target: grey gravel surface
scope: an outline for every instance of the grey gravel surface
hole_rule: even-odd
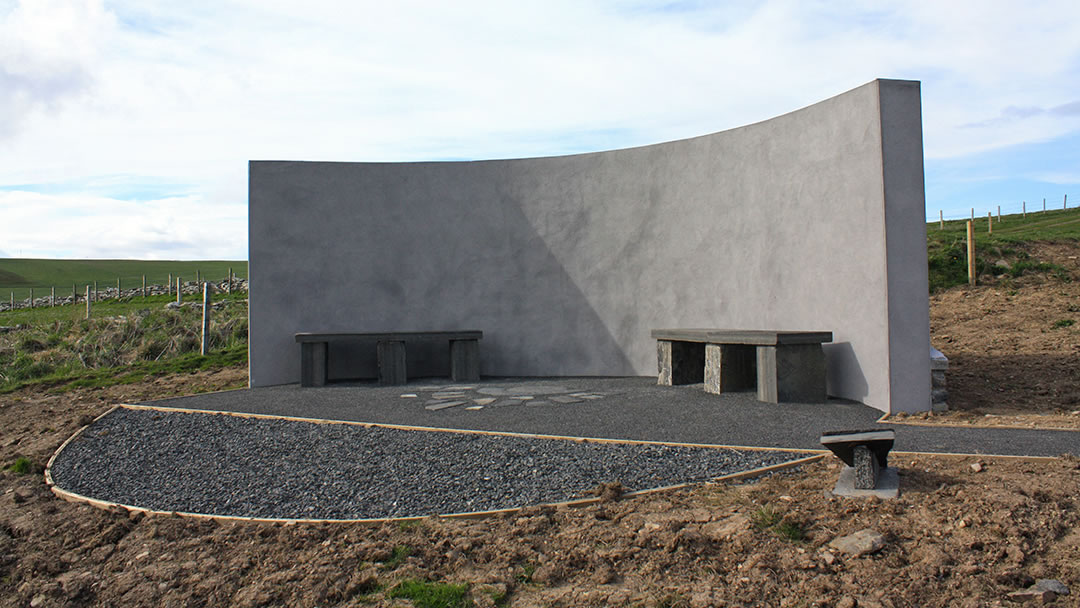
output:
[[[557,390],[564,394],[586,393],[601,394],[604,398],[571,404],[537,403],[546,398],[538,391],[530,405],[497,407],[502,401],[478,411],[468,411],[461,406],[432,411],[425,410],[423,401],[400,398],[406,392],[423,396],[434,387],[444,388],[447,380],[418,381],[394,387],[357,383],[310,388],[288,385],[188,396],[149,402],[157,406],[436,427],[724,445],[778,448],[822,449],[819,439],[823,432],[847,429],[895,429],[896,439],[894,450],[1039,456],[1058,456],[1065,453],[1080,454],[1080,432],[1001,428],[926,427],[876,422],[883,412],[858,403],[832,399],[820,404],[785,403],[773,404],[758,402],[753,391],[717,395],[705,393],[701,385],[658,386],[654,378],[620,378],[484,379],[477,385],[478,393],[500,388],[506,396],[522,390]]]
[[[150,509],[248,517],[345,519],[413,516],[498,509],[561,501],[586,496],[601,483],[618,481],[629,491],[702,480],[804,457],[801,453],[602,443],[364,427],[352,425],[246,418],[226,415],[118,409],[91,425],[58,455],[50,471],[58,487],[88,497]]]

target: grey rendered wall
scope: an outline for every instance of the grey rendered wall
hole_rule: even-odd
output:
[[[550,158],[438,163],[344,163],[253,161],[250,165],[250,384],[261,386],[299,381],[299,351],[292,334],[302,331],[344,331],[482,329],[481,372],[493,376],[654,375],[657,367],[650,329],[665,327],[759,328],[833,331],[836,342],[827,346],[830,394],[861,401],[884,411],[929,409],[928,326],[920,103],[918,82],[879,80],[809,107],[761,123],[691,139],[631,149]],[[370,355],[350,369],[340,366],[330,372],[343,376],[374,376]]]

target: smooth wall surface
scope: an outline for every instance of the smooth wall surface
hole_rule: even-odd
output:
[[[886,412],[929,409],[929,335],[919,83],[879,80],[809,107],[757,124],[696,138],[630,149],[560,157],[466,162],[396,163],[250,162],[250,362],[253,387],[299,381],[299,348],[292,336],[297,332],[482,329],[481,374],[492,376],[656,375],[654,328],[698,327],[833,331],[835,342],[827,346],[830,395],[861,401]],[[373,360],[341,346],[330,374],[342,377],[374,377]],[[442,357],[421,353],[433,374]]]

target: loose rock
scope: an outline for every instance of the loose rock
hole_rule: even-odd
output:
[[[829,546],[849,555],[856,557],[877,552],[887,544],[884,535],[872,529],[864,529],[847,536],[837,538],[830,542]]]

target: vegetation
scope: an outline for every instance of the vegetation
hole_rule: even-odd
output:
[[[38,467],[29,459],[25,457],[20,457],[15,460],[15,462],[8,467],[8,470],[19,475],[24,475],[38,472]]]
[[[121,278],[121,286],[126,289],[141,286],[142,276],[146,274],[147,284],[166,285],[170,274],[174,277],[179,276],[186,280],[194,280],[197,270],[205,277],[211,280],[223,280],[231,267],[237,278],[247,278],[248,267],[246,261],[156,261],[134,260],[61,260],[0,258],[0,297],[7,300],[13,291],[16,301],[29,297],[29,288],[35,288],[35,297],[47,296],[51,286],[56,288],[58,297],[70,295],[71,285],[76,284],[81,287],[97,281],[100,287],[115,287],[117,278]]]
[[[72,306],[12,311],[0,314],[0,322],[18,329],[0,334],[0,395],[30,385],[46,385],[62,390],[78,387],[96,387],[134,383],[154,376],[246,364],[248,326],[245,293],[214,297],[221,304],[211,313],[210,336],[211,354],[200,356],[201,306],[185,306],[178,309],[166,308],[167,296],[97,304],[91,319],[84,319]]]
[[[1080,208],[1034,213],[1029,213],[1026,218],[1019,214],[1003,216],[1001,223],[994,217],[993,234],[988,233],[988,218],[975,218],[974,223],[976,257],[975,255],[976,276],[990,275],[1014,278],[1034,273],[1051,275],[1061,280],[1069,280],[1069,273],[1060,266],[1031,258],[1024,248],[1024,244],[1034,242],[1080,241]],[[943,230],[937,221],[927,224],[929,285],[931,293],[967,283],[966,220],[945,222]]]
[[[786,519],[769,505],[764,505],[750,515],[751,522],[759,529],[772,532],[784,539],[794,542],[799,542],[805,539],[806,535],[805,527],[800,523]]]
[[[409,600],[418,608],[466,608],[472,604],[468,597],[468,585],[464,584],[459,585],[411,580],[405,580],[392,589],[386,596],[390,598],[404,598]]]

